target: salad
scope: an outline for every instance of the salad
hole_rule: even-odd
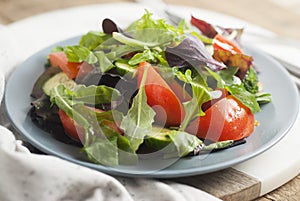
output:
[[[145,14],[125,28],[120,27],[110,19],[104,19],[102,23],[102,31],[91,31],[81,37],[78,44],[54,48],[45,61],[45,71],[36,81],[31,94],[33,98],[30,114],[33,122],[66,143],[80,147],[90,161],[109,166],[124,164],[131,165],[136,163],[141,155],[147,153],[155,153],[159,157],[184,157],[188,155],[197,155],[204,152],[228,148],[245,141],[259,124],[255,119],[254,114],[261,111],[261,105],[271,102],[271,95],[263,91],[257,75],[260,67],[255,66],[253,58],[242,50],[239,40],[243,29],[224,28],[194,17],[188,22],[183,21],[175,26],[168,24],[166,20],[154,18],[152,14],[146,10]]]

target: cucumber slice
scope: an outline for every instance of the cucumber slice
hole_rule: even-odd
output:
[[[147,137],[145,138],[145,142],[146,146],[147,146],[156,150],[160,150],[162,149],[171,143],[172,141],[168,135],[170,132],[170,130],[168,129],[156,127],[154,127],[150,133],[147,133]]]
[[[66,88],[71,89],[72,89],[76,86],[76,82],[68,77],[64,72],[61,72],[53,76],[45,82],[42,88],[44,93],[49,96],[50,96],[50,93],[53,88],[60,84],[63,84]]]
[[[133,67],[127,64],[128,63],[124,63],[122,62],[119,61],[115,62],[115,64],[116,68],[117,66],[117,70],[119,74],[124,75],[128,73],[134,74],[136,71],[136,67]]]
[[[45,82],[50,79],[50,78],[56,74],[61,72],[61,69],[57,67],[48,67],[46,71],[42,73],[35,83],[31,93],[31,96],[35,98],[40,98],[44,93],[42,88]]]

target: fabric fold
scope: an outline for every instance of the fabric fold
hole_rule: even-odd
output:
[[[153,200],[168,201],[218,200],[218,199],[198,189],[182,184],[171,182],[165,182],[153,179],[129,178],[120,177],[116,178],[88,168],[74,164],[53,156],[30,153],[26,147],[22,146],[21,141],[16,140],[12,132],[0,125],[0,176],[3,181],[0,185],[0,201],[41,201],[54,201],[58,200],[67,201],[112,201],[116,200],[121,201],[151,201]]]

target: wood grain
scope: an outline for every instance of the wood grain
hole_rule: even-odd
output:
[[[252,200],[258,197],[260,193],[261,185],[260,181],[250,176],[236,170],[232,168],[227,169],[212,173],[197,176],[174,179],[175,181],[193,186],[209,193],[223,200],[227,201],[234,200],[238,201],[243,200],[243,201]]]
[[[270,0],[245,0],[241,1],[235,0],[226,0],[222,1],[218,0],[166,0],[167,3],[176,4],[178,5],[183,4],[187,6],[195,6],[200,8],[209,9],[243,19],[266,28],[280,35],[298,39],[300,39],[300,15],[278,6]],[[260,198],[256,198],[259,196],[260,182],[257,180],[236,170],[230,168],[215,173],[178,180],[179,182],[191,184],[224,200],[251,200],[256,199],[256,201],[285,200],[300,200],[300,174],[288,183]],[[75,6],[86,5],[96,3],[129,2],[134,0],[53,0],[49,1],[41,0],[28,0],[24,1],[16,0],[0,0],[0,23],[7,24],[34,15],[49,11]]]

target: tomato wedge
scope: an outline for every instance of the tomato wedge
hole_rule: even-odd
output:
[[[179,99],[166,82],[153,67],[149,63],[145,62],[140,62],[138,69],[138,85],[139,87],[144,73],[145,67],[148,66],[147,75],[145,83],[145,92],[147,97],[147,101],[148,105],[152,107],[156,113],[155,117],[157,122],[161,123],[165,123],[166,126],[179,126],[183,119],[185,114],[184,109]]]
[[[186,131],[192,134],[194,134],[203,139],[207,139],[215,141],[232,140],[239,140],[249,136],[254,130],[254,116],[251,112],[250,109],[245,106],[233,96],[230,95],[222,99],[217,102],[208,109],[206,110],[205,115],[198,118],[191,122]]]
[[[67,135],[69,135],[72,139],[83,142],[84,141],[85,131],[83,127],[82,127],[70,117],[62,110],[61,109],[58,111],[59,117],[60,119],[63,127]]]
[[[81,77],[81,76],[85,75],[93,69],[93,67],[89,64],[85,62],[75,63],[77,62],[68,62],[68,60],[66,54],[63,52],[55,52],[50,54],[49,55],[49,59],[52,66],[56,66],[60,68],[61,68],[62,71],[65,72],[70,79],[73,79],[77,77]]]
[[[213,46],[214,50],[221,50],[231,52],[233,54],[242,54],[242,52],[240,48],[233,42],[229,40],[223,36],[219,34],[218,34],[214,37],[213,42]]]
[[[77,141],[85,142],[85,131],[83,127],[81,126],[74,120],[63,111],[64,110],[59,109],[58,113],[63,127],[67,135],[73,139]],[[123,133],[116,123],[114,122],[108,121],[104,123],[108,126],[121,134]],[[90,108],[89,106],[89,108],[98,112],[103,112],[102,110],[94,108]]]

